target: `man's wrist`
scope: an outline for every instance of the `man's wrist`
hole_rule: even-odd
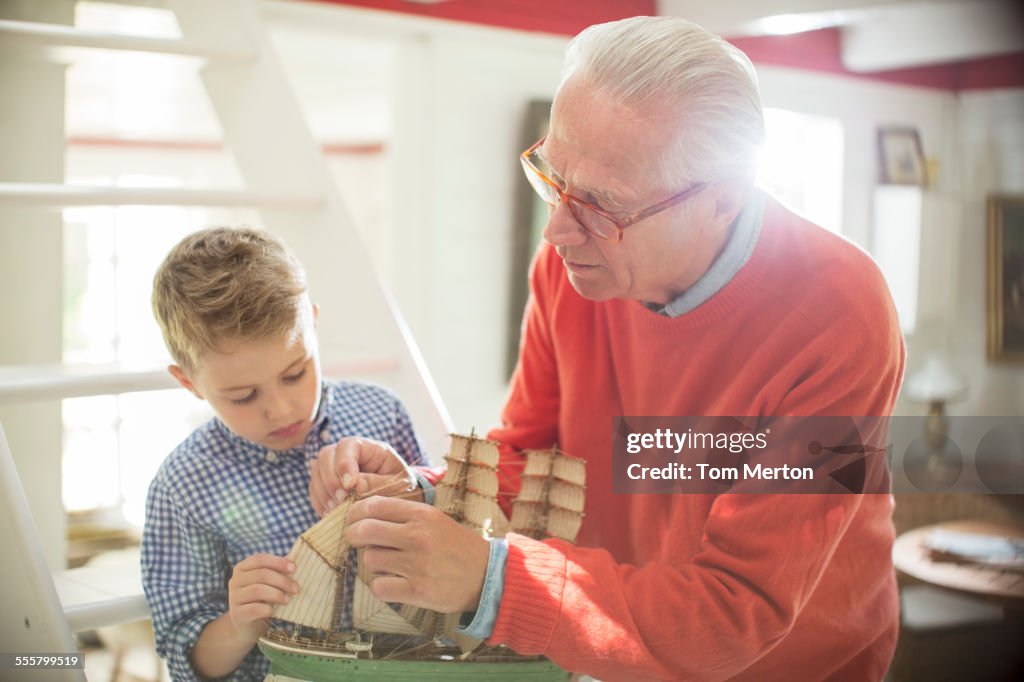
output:
[[[434,499],[435,489],[432,483],[419,471],[414,468],[413,472],[418,485],[419,490],[421,491],[422,497],[421,501],[429,505],[433,505]]]
[[[479,639],[487,639],[492,633],[503,593],[505,572],[508,554],[507,541],[503,538],[491,538],[487,568],[482,590],[475,611],[465,613],[460,621],[460,627],[455,631]]]

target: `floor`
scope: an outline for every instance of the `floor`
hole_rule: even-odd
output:
[[[168,682],[170,677],[165,664],[157,655],[152,640],[152,631],[148,622],[138,622],[103,629],[93,633],[87,633],[80,638],[82,649],[85,654],[85,674],[88,682]]]

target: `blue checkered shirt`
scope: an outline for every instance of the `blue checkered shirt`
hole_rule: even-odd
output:
[[[190,662],[190,652],[206,624],[228,611],[228,584],[234,564],[255,553],[287,554],[300,534],[318,521],[309,498],[310,464],[322,446],[348,436],[360,436],[389,442],[409,464],[422,463],[422,450],[405,409],[396,396],[380,386],[349,382],[336,383],[324,380],[319,413],[303,446],[279,453],[234,435],[217,417],[198,429],[176,448],[163,463],[149,488],[141,560],[144,591],[152,612],[158,653],[166,659],[173,680],[199,680]],[[263,680],[270,665],[254,646],[229,680]]]

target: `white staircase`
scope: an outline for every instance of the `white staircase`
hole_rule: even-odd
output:
[[[68,206],[99,205],[243,206],[258,208],[266,228],[284,238],[307,269],[312,296],[321,306],[318,330],[325,375],[342,378],[366,378],[387,384],[401,395],[425,443],[440,443],[451,429],[450,421],[420,355],[395,304],[377,276],[305,121],[261,22],[259,3],[247,0],[168,0],[165,5],[175,13],[183,38],[178,39],[126,36],[23,21],[0,20],[0,44],[65,58],[68,50],[96,49],[153,52],[204,61],[200,76],[224,133],[224,145],[232,154],[244,180],[245,189],[163,189],[0,183],[0,207],[16,207],[20,211],[48,211]],[[175,386],[162,367],[129,368],[115,365],[77,366],[45,364],[11,366],[0,356],[0,404],[17,404],[93,395],[164,389]],[[101,598],[95,604],[96,619],[76,605],[74,625],[81,629],[110,622],[110,605]],[[59,470],[59,453],[39,453],[54,460],[50,464]],[[132,612],[117,617],[123,621],[146,615]],[[344,286],[336,286],[341,272]]]

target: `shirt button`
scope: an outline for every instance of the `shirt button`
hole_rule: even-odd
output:
[[[329,442],[331,436],[328,428],[324,428],[320,433],[320,440],[325,444]]]
[[[277,453],[269,449],[266,453],[265,458],[267,462],[274,463],[278,461],[278,457]]]

